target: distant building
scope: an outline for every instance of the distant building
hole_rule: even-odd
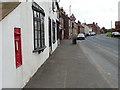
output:
[[[69,17],[69,39],[73,38],[72,37],[72,23]]]
[[[115,29],[120,29],[120,21],[116,21],[115,24]]]
[[[82,26],[80,21],[78,21],[78,33],[84,33],[84,27]]]
[[[91,30],[97,34],[101,33],[100,32],[100,28],[96,22],[96,25],[94,21],[93,24],[86,24],[93,29]]]
[[[60,27],[61,29],[60,34],[61,38],[60,36],[61,40],[64,39],[69,39],[69,18],[65,11],[64,11],[63,7],[61,8],[60,9]]]
[[[88,24],[84,23],[82,25],[84,28],[84,33],[89,34],[91,31],[92,33],[92,27],[87,25]]]
[[[74,32],[74,35],[77,35],[78,33],[78,23],[74,22],[74,30],[73,28]]]
[[[120,30],[120,0],[118,3],[118,21],[115,22],[115,28],[116,30]]]
[[[64,35],[64,39],[69,39],[69,19],[68,15],[64,15],[64,29],[65,27]]]

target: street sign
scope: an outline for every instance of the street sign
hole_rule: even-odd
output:
[[[71,22],[72,21],[75,21],[76,19],[73,13],[70,17]]]

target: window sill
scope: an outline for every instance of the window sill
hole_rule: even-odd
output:
[[[38,48],[35,50],[33,50],[33,53],[38,52],[38,54],[39,54],[44,51],[44,49],[47,47],[45,46],[41,47],[43,48]]]

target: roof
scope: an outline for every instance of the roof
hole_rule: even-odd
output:
[[[94,27],[101,28],[97,25],[99,24],[88,24],[86,25],[90,27]]]
[[[96,27],[99,28],[101,28],[97,25],[99,24],[95,24]]]
[[[17,7],[20,3],[21,2],[0,2],[0,20],[2,20],[4,18]]]
[[[86,26],[93,27],[93,24],[86,24],[88,25]]]
[[[80,27],[83,28],[85,28],[81,25],[80,23]]]

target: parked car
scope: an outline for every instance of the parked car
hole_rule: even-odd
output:
[[[120,33],[118,32],[112,32],[111,36],[112,34],[112,37],[115,37],[120,36]]]
[[[86,33],[86,37],[91,35],[90,34],[90,33]]]
[[[90,32],[90,36],[93,36],[97,34],[94,32]]]
[[[85,40],[85,35],[83,33],[79,33],[81,34],[78,34],[77,39],[78,40]]]

